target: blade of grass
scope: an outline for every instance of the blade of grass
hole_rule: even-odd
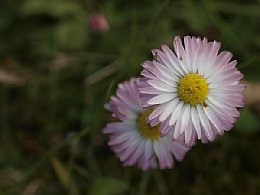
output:
[[[64,188],[68,190],[69,194],[74,195],[79,195],[79,189],[74,180],[72,179],[71,174],[70,168],[68,168],[60,162],[60,161],[57,157],[53,156],[51,159],[51,162],[54,170],[58,178],[58,179]]]
[[[169,194],[168,188],[166,183],[165,182],[161,172],[157,170],[156,169],[153,173],[153,176],[158,187],[158,189],[160,192],[160,194],[167,195]]]
[[[203,0],[201,1],[203,6],[204,7],[207,14],[208,18],[212,23],[219,31],[222,35],[225,40],[225,42],[229,43],[229,45],[243,52],[245,48],[244,49],[243,44],[236,35],[234,31],[234,29],[232,29],[231,25],[229,25],[222,19],[218,13],[218,11],[214,3],[208,0]]]
[[[149,172],[151,171],[148,171],[144,173],[143,172],[142,177],[139,184],[139,189],[137,194],[140,195],[145,195],[146,193],[145,194],[147,186],[147,185],[149,182],[151,173]]]
[[[260,6],[257,4],[248,4],[242,3],[224,2],[216,2],[215,4],[217,9],[221,12],[223,13],[234,14],[249,16],[254,16],[252,17],[258,16],[259,18],[260,14]]]
[[[75,139],[78,139],[83,137],[89,133],[90,131],[89,129],[85,129],[67,139],[65,139],[51,148],[48,152],[43,155],[42,156],[27,172],[25,175],[23,183],[24,182],[26,182],[34,173],[37,170],[46,163],[48,162],[48,160],[62,148],[69,144],[69,143]]]

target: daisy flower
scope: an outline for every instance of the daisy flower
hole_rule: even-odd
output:
[[[173,42],[174,52],[167,45],[162,45],[162,50],[152,50],[154,61],[147,61],[142,64],[144,69],[142,72],[143,77],[140,87],[141,96],[144,107],[156,107],[148,117],[152,126],[162,123],[164,128],[161,129],[161,134],[165,134],[172,130],[172,139],[176,139],[183,135],[186,143],[190,145],[194,137],[202,140],[202,142],[213,141],[218,133],[221,135],[226,131],[230,130],[239,115],[237,107],[243,107],[243,90],[246,85],[238,83],[243,76],[236,68],[237,60],[230,61],[232,57],[231,53],[227,51],[219,52],[221,44],[218,42],[208,42],[207,38],[202,39],[188,36],[184,37],[184,46],[181,39],[178,35]]]
[[[159,124],[153,127],[150,126],[146,118],[152,111],[152,109],[143,110],[139,96],[138,85],[141,79],[137,78],[133,78],[119,85],[115,96],[111,97],[111,101],[105,105],[106,109],[112,112],[112,116],[118,120],[117,122],[109,123],[106,126],[103,130],[103,132],[110,135],[108,144],[125,166],[130,166],[135,164],[143,170],[147,170],[149,168],[155,168],[159,167],[161,169],[171,168],[174,164],[174,158],[180,161],[184,158],[185,153],[189,150],[189,147],[180,139],[172,141],[171,136],[168,134],[162,137],[160,135]]]

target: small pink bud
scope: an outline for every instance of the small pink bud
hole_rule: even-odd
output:
[[[96,33],[101,32],[105,32],[109,30],[109,24],[107,19],[105,15],[101,13],[94,13],[90,15],[88,19],[88,26],[91,32],[95,32]]]

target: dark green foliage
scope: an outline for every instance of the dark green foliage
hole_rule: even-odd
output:
[[[194,35],[222,42],[222,50],[232,51],[235,59],[239,60],[238,67],[245,75],[245,80],[257,82],[260,78],[260,6],[257,0],[232,0],[228,1],[194,0],[159,1],[153,0],[133,1],[111,0],[1,0],[0,5],[0,156],[0,194],[29,194],[30,189],[37,189],[33,194],[41,195],[64,194],[176,194],[260,194],[260,141],[259,110],[248,108],[242,111],[241,117],[233,130],[220,137],[213,143],[196,145],[181,163],[177,163],[175,169],[163,171],[154,170],[143,173],[134,167],[124,168],[106,144],[107,139],[101,132],[105,123],[112,120],[109,114],[104,111],[104,104],[115,91],[119,82],[139,75],[142,61],[152,58],[150,51],[153,48],[159,48],[162,42],[172,46],[172,40],[174,35]],[[94,12],[103,12],[109,21],[110,31],[93,34],[88,27],[87,18]]]

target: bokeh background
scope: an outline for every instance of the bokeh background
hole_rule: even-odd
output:
[[[107,137],[100,133],[106,122],[111,121],[109,113],[105,112],[103,105],[116,90],[117,84],[133,76],[138,76],[141,69],[140,64],[147,59],[152,59],[151,48],[160,48],[160,44],[165,43],[171,46],[174,35],[194,35],[222,42],[222,50],[232,51],[235,59],[239,60],[238,67],[251,87],[248,95],[259,96],[260,68],[260,0],[221,0],[217,1],[207,0],[161,0],[135,0],[129,1],[113,0],[0,0],[0,195],[53,195],[66,194],[73,195],[88,194],[93,195],[134,194],[237,194],[260,194],[260,104],[254,96],[252,101],[247,100],[246,108],[240,110],[241,115],[233,130],[219,137],[215,142],[204,145],[199,143],[189,152],[183,162],[179,163],[171,170],[154,170],[143,172],[134,167],[124,167],[106,145]]]

